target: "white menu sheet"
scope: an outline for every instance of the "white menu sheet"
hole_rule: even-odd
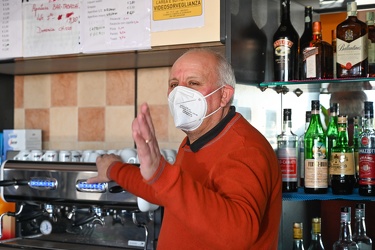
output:
[[[79,42],[80,34],[80,0],[31,0],[23,3],[23,57],[42,56],[80,53],[80,46]]]
[[[21,0],[2,0],[0,8],[1,32],[1,39],[0,60],[22,57],[22,4]]]
[[[151,33],[150,29],[151,15],[150,11],[151,1],[147,0],[84,0],[82,6],[82,29],[81,33],[82,49],[82,53],[91,53],[113,51],[136,50],[151,49]]]

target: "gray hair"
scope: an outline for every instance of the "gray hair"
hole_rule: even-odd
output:
[[[189,50],[184,54],[186,54],[194,52],[202,52],[207,53],[212,55],[216,58],[217,64],[218,84],[220,87],[226,85],[226,84],[232,87],[235,89],[236,82],[235,75],[233,69],[231,65],[225,57],[220,53],[209,48],[194,48]],[[233,101],[233,96],[230,101],[231,104]]]

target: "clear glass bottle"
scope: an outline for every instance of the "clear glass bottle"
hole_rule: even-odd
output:
[[[290,19],[290,0],[281,0],[281,23],[280,25],[274,34],[273,39],[273,55],[274,81],[283,81],[298,80],[298,70],[299,66],[298,60],[299,36],[297,32],[293,26]]]
[[[303,49],[307,47],[310,41],[313,40],[312,21],[312,17],[313,7],[311,6],[305,6],[304,19],[304,31],[300,39],[299,59],[300,69],[300,78],[302,77],[303,73]]]
[[[290,109],[283,109],[283,126],[282,133],[277,136],[277,153],[278,159],[282,174],[282,188],[283,192],[296,192],[298,188],[297,179],[298,178],[297,171],[298,143],[298,136],[292,132],[292,120],[291,122],[292,110]]]
[[[365,215],[365,204],[363,203],[358,203],[356,204],[355,217],[355,229],[353,235],[353,239],[357,244],[359,248],[359,250],[372,250],[372,240],[371,238],[367,236],[366,232]]]
[[[313,22],[313,39],[309,42],[308,46],[304,48],[302,52],[303,56],[303,72],[302,79],[333,79],[333,48],[331,44],[327,42],[322,39],[321,26],[321,22],[317,21],[318,22]]]
[[[366,12],[366,23],[368,27],[368,76],[371,77],[375,77],[375,24],[374,26],[375,13],[368,11],[370,12]]]
[[[305,165],[304,167],[305,162],[304,151],[304,140],[305,134],[307,130],[310,123],[311,117],[311,111],[306,111],[305,116],[305,129],[303,134],[299,137],[298,142],[299,152],[298,159],[299,165],[298,163],[299,177],[299,187],[304,187],[304,171]]]
[[[340,231],[339,240],[337,241],[333,244],[333,250],[357,250],[359,249],[357,243],[352,240],[351,223],[351,208],[349,207],[343,207],[341,208],[341,212]]]
[[[304,250],[303,235],[303,223],[301,222],[295,222],[293,225],[293,250]]]
[[[337,78],[358,77],[367,77],[368,71],[368,58],[367,51],[368,29],[366,24],[357,18],[357,4],[354,0],[350,2],[347,2],[347,19],[337,25],[336,31],[337,39],[337,61],[336,66]]]
[[[329,120],[326,133],[327,137],[327,153],[328,167],[330,167],[330,163],[331,149],[336,146],[336,144],[338,136],[338,122],[339,104],[337,103],[332,103],[330,107],[330,113]]]
[[[359,195],[366,196],[375,196],[375,163],[375,131],[373,125],[373,102],[365,101],[364,106],[363,129],[359,136],[359,148],[358,152],[359,156],[359,182],[358,180],[359,188]]]
[[[331,183],[332,193],[342,195],[348,194],[352,194],[356,180],[355,182],[355,168],[354,153],[354,149],[348,145],[347,117],[348,116],[340,115],[338,117],[338,136],[336,145],[331,149],[331,153],[329,169]]]
[[[326,147],[326,135],[321,122],[320,115],[320,104],[319,100],[313,100],[311,103],[311,119],[310,124],[306,132],[305,137],[304,143],[305,151],[305,181],[304,192],[309,193],[322,194],[327,193],[328,189],[328,167]]]
[[[323,243],[321,233],[321,218],[317,217],[312,219],[312,223],[311,240],[308,250],[323,250],[325,249]]]

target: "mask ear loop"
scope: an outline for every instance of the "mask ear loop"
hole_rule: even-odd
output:
[[[200,119],[201,120],[202,120],[214,114],[222,108],[220,105],[219,108],[218,108],[214,111],[208,115]],[[224,85],[220,87],[214,91],[209,94],[203,97],[206,97],[204,98],[208,97],[216,92],[225,86],[226,85]]]

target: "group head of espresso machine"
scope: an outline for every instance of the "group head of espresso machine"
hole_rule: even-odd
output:
[[[86,179],[97,176],[96,163],[46,162],[7,160],[1,165],[1,178],[0,185],[2,197],[6,202],[13,202],[17,205],[15,211],[6,212],[0,215],[0,236],[2,236],[3,217],[10,216],[15,218],[15,238],[0,241],[0,248],[8,246],[35,249],[86,249],[95,250],[112,248],[131,249],[155,249],[157,244],[157,237],[160,229],[162,217],[162,208],[154,207],[150,211],[140,210],[137,197],[123,189],[115,182],[88,184]]]

